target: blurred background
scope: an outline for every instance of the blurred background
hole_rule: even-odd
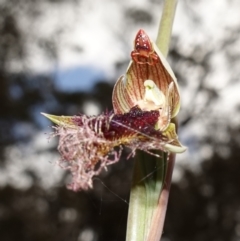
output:
[[[86,192],[75,193],[66,189],[66,184],[70,182],[69,173],[61,170],[55,163],[59,158],[56,148],[57,138],[48,140],[48,134],[52,132],[51,123],[39,113],[44,112],[59,115],[72,115],[80,113],[95,115],[112,108],[111,95],[114,83],[125,70],[128,65],[135,35],[141,27],[155,40],[162,7],[162,0],[124,0],[120,1],[104,0],[99,1],[89,0],[0,0],[0,197],[0,241],[123,241],[125,237],[128,203],[133,161],[124,159],[94,180],[94,189]],[[178,5],[173,31],[170,54],[168,59],[178,79],[182,96],[182,107],[179,117],[179,137],[182,143],[188,147],[188,152],[178,155],[173,177],[173,181],[164,232],[162,241],[240,241],[240,80],[240,19],[239,15],[240,5],[239,0],[181,0]]]

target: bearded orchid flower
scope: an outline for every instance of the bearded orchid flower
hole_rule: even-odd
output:
[[[48,118],[56,124],[54,136],[59,136],[58,150],[61,156],[60,166],[70,170],[73,176],[73,180],[69,188],[75,191],[92,188],[93,177],[97,175],[109,165],[119,161],[123,145],[131,149],[129,156],[134,156],[137,149],[147,152],[154,155],[151,150],[155,149],[170,152],[180,153],[186,150],[179,142],[175,129],[175,125],[169,121],[176,116],[179,110],[180,104],[180,98],[176,79],[170,67],[161,53],[156,46],[149,38],[143,30],[138,31],[134,44],[134,49],[131,54],[132,59],[125,75],[120,77],[116,83],[112,94],[113,111],[104,113],[98,116],[88,116],[84,115],[68,116],[56,116],[42,113]]]

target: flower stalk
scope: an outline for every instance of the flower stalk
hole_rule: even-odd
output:
[[[130,196],[127,231],[127,236],[126,241],[159,241],[162,235],[168,200],[171,183],[172,174],[175,161],[175,153],[169,153],[158,150],[159,158],[151,156],[146,153],[138,152],[135,157],[135,163],[132,186]],[[164,56],[167,57],[170,41],[172,28],[177,2],[177,0],[165,0],[160,24],[157,37],[156,44]],[[175,116],[171,121],[174,122],[177,128],[177,121]]]
[[[164,3],[161,20],[160,21],[157,38],[156,40],[156,44],[164,56],[167,57],[170,43],[171,38],[172,28],[174,20],[175,13],[177,5],[178,0],[165,0]]]

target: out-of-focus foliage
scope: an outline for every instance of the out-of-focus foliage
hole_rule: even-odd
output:
[[[65,185],[69,180],[68,175],[58,171],[59,167],[53,164],[58,158],[54,141],[48,142],[43,133],[51,131],[49,123],[39,114],[41,111],[57,115],[71,115],[83,112],[91,112],[93,105],[100,112],[111,108],[111,95],[114,82],[126,67],[131,49],[130,31],[137,28],[153,29],[153,25],[157,27],[160,6],[157,1],[147,1],[135,6],[134,0],[108,4],[115,11],[107,11],[107,4],[104,13],[107,17],[113,12],[119,17],[118,24],[111,25],[109,21],[97,19],[98,23],[103,21],[103,29],[109,28],[114,40],[118,39],[123,45],[115,43],[114,48],[105,50],[106,55],[99,55],[94,52],[97,62],[103,62],[110,53],[114,52],[114,56],[121,53],[114,61],[116,76],[109,81],[99,76],[91,92],[81,89],[72,92],[60,90],[53,71],[33,71],[34,63],[45,65],[43,60],[39,61],[41,53],[51,63],[58,63],[62,58],[61,48],[69,48],[72,52],[85,53],[89,49],[102,49],[101,31],[97,34],[95,44],[87,47],[84,43],[76,45],[75,42],[69,45],[64,42],[62,36],[67,33],[69,38],[81,42],[85,33],[77,37],[72,35],[66,23],[71,21],[63,16],[76,16],[68,7],[83,9],[88,16],[96,7],[96,1],[47,1],[7,0],[0,3],[0,227],[0,241],[43,241],[76,240],[80,241],[95,240],[124,240],[132,165],[132,160],[124,160],[113,166],[98,179],[94,183],[95,188],[88,192],[74,193],[66,189]],[[231,25],[230,19],[235,13],[227,1],[222,6],[227,13],[221,20],[215,33],[207,30],[211,25],[211,18],[205,26],[207,12],[197,10],[210,1],[185,1],[180,4],[178,11],[185,14],[183,19],[176,18],[176,29],[183,20],[184,31],[175,33],[169,58],[179,81],[183,101],[180,116],[180,135],[185,145],[189,146],[188,154],[178,157],[176,172],[181,174],[177,182],[172,185],[170,200],[163,240],[180,241],[214,241],[235,241],[240,239],[240,225],[239,154],[238,147],[240,143],[239,125],[240,121],[239,74],[240,57],[239,48],[240,23]],[[41,25],[46,18],[60,10],[59,6],[66,6],[66,14],[62,16],[60,28],[48,30],[48,25]],[[238,1],[228,1],[235,6],[240,6]],[[212,6],[221,1],[211,1]],[[191,24],[186,25],[186,17]],[[85,22],[78,22],[81,27]],[[196,36],[194,41],[189,41]]]
[[[240,194],[240,188],[239,184],[240,180],[239,172],[240,168],[240,155],[238,151],[239,147],[238,143],[232,139],[229,143],[230,155],[226,158],[221,157],[218,152],[214,152],[212,158],[203,161],[201,165],[201,172],[197,174],[186,170],[184,171],[184,175],[180,182],[172,186],[170,197],[169,207],[166,221],[165,232],[165,237],[167,237],[171,240],[186,241],[195,240],[193,241],[208,240],[238,240],[240,232]],[[212,144],[211,140],[208,144]]]

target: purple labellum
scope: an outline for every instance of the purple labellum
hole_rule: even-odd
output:
[[[70,170],[73,176],[73,182],[69,187],[75,191],[83,189],[87,189],[92,187],[92,178],[100,173],[105,168],[109,165],[119,161],[123,144],[131,149],[130,157],[134,155],[137,149],[143,150],[149,152],[153,149],[161,149],[163,144],[167,142],[167,138],[159,131],[155,130],[155,125],[157,122],[160,114],[159,111],[142,111],[139,107],[135,106],[127,113],[114,115],[113,112],[108,112],[98,116],[87,116],[83,115],[75,116],[72,119],[75,128],[72,128],[61,126],[56,127],[56,133],[59,137],[59,144],[58,149],[62,158],[59,164],[63,167]],[[116,149],[115,147],[120,147]]]

